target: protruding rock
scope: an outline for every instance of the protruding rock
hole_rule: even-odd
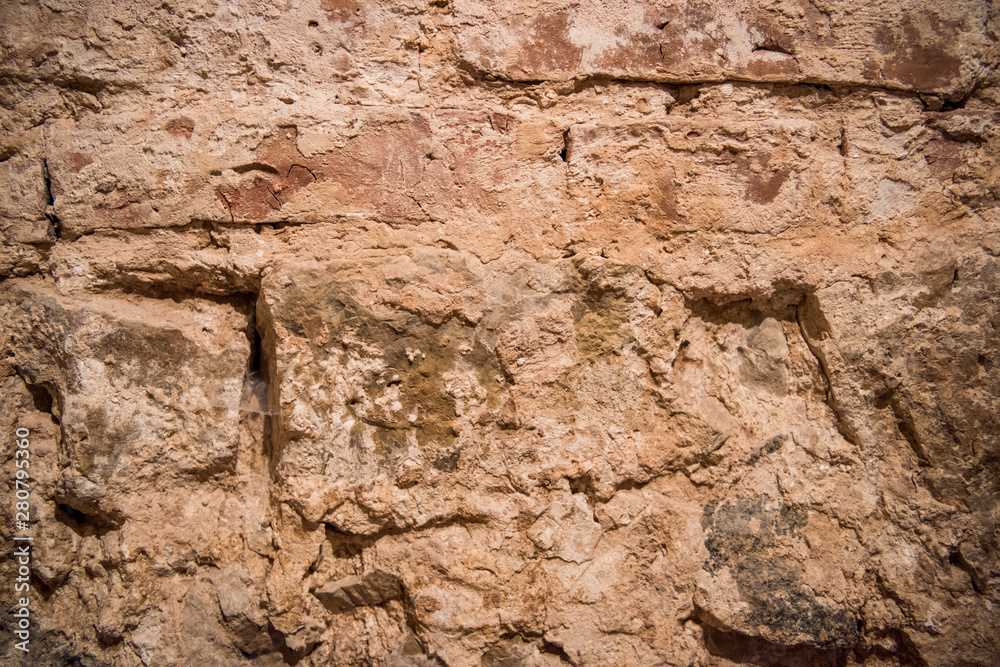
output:
[[[374,606],[398,599],[403,595],[399,577],[380,570],[376,570],[366,575],[354,575],[329,582],[312,592],[330,612],[343,612],[357,607]]]

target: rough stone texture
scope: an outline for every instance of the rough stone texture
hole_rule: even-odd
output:
[[[1000,11],[987,0],[940,2],[477,0],[98,1],[44,0],[0,4],[0,376],[4,499],[13,498],[13,429],[31,429],[33,630],[30,661],[14,650],[9,615],[0,628],[4,665],[337,665],[539,667],[562,665],[995,665],[1000,651],[1000,81],[997,74]],[[14,505],[4,500],[0,533],[9,544]],[[16,565],[5,555],[0,573],[10,583]]]

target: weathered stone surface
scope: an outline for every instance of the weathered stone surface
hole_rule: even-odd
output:
[[[713,3],[628,0],[612,4],[591,0],[557,0],[549,2],[513,2],[500,5],[476,0],[456,0],[459,48],[465,62],[487,75],[515,81],[558,80],[600,76],[677,83],[727,80],[860,84],[961,97],[979,80],[981,62],[996,55],[987,28],[988,4],[972,0],[944,5],[918,0],[900,3],[742,2]]]
[[[993,665],[1000,652],[997,635],[1000,370],[1000,89],[996,72],[998,15],[987,2],[669,2],[358,0],[89,2],[50,0],[0,6],[0,419],[5,434],[30,429],[32,665],[483,666],[622,665]],[[2,535],[9,544],[15,525],[15,447],[2,448]],[[14,646],[10,615],[0,625],[5,662],[27,664]],[[16,559],[2,558],[0,579],[15,580]]]
[[[126,491],[155,481],[162,473],[209,474],[233,469],[238,436],[236,420],[219,418],[238,407],[249,350],[244,331],[245,320],[236,309],[195,299],[183,306],[166,307],[157,300],[98,297],[68,299],[34,279],[4,284],[2,310],[9,337],[3,344],[4,366],[23,379],[64,427],[61,439],[70,477],[66,478],[67,494],[72,487],[87,496],[79,501],[94,504],[108,490]],[[183,422],[185,435],[177,434]]]
[[[496,220],[512,213],[531,219],[547,219],[566,199],[554,192],[547,207],[537,192],[562,173],[558,156],[563,140],[559,129],[518,122],[506,115],[452,110],[373,111],[339,104],[319,123],[313,113],[273,106],[256,112],[257,122],[244,116],[239,123],[219,119],[213,108],[189,109],[186,116],[167,119],[150,114],[144,123],[136,117],[140,110],[123,111],[118,120],[92,116],[83,121],[53,121],[47,129],[47,144],[61,147],[49,161],[56,212],[66,233],[77,235],[104,228],[123,229],[185,226],[196,220],[216,223],[323,222],[364,218],[409,225],[430,221],[448,222],[474,215]],[[120,137],[123,122],[131,128],[128,140]]]
[[[361,606],[373,606],[397,599],[402,595],[398,578],[391,574],[377,570],[362,577],[354,575],[327,583],[314,591],[314,595],[332,612],[342,612]]]

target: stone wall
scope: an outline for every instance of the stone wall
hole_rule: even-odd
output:
[[[3,664],[98,666],[449,665],[482,667],[644,665],[994,666],[1000,651],[1000,106],[1000,10],[989,0],[718,0],[154,0],[11,0],[0,5],[0,421],[3,427],[1,536],[12,545],[16,427],[31,430],[31,655],[15,650],[10,596],[18,565],[4,548]]]

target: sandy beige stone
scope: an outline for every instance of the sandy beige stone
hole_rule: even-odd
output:
[[[989,2],[762,2],[354,0],[90,2],[6,2],[0,9],[0,413],[4,434],[0,536],[14,536],[15,428],[31,430],[32,662],[23,661],[7,622],[0,624],[3,659],[11,664],[469,667],[817,665],[994,665],[998,656],[1000,416],[1000,101],[997,14]],[[0,579],[13,581],[17,563],[5,556]]]

